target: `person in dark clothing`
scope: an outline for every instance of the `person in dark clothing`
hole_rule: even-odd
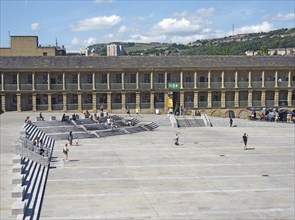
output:
[[[247,150],[247,146],[248,136],[245,132],[243,136],[242,135],[242,140],[244,144],[244,150]]]
[[[42,112],[40,112],[39,117],[40,117],[43,122],[44,120],[44,116],[43,118]]]
[[[230,117],[230,127],[232,127],[233,121],[232,117]]]

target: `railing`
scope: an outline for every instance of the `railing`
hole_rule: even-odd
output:
[[[235,86],[235,82],[224,82],[225,88],[234,88]]]
[[[208,106],[208,102],[206,101],[199,101],[199,105],[197,105],[201,108],[207,108]]]
[[[81,89],[92,90],[93,88],[93,84],[91,83],[81,83]]]
[[[52,104],[52,110],[63,110],[63,104]]]
[[[157,89],[165,88],[165,84],[163,83],[154,83],[154,88]]]
[[[185,101],[184,103],[184,107],[187,108],[193,108],[194,106],[194,102],[190,101]]]
[[[4,84],[4,89],[7,90],[11,90],[15,91],[17,89],[17,85],[15,84]]]
[[[150,89],[151,88],[151,84],[149,83],[140,83],[140,89]]]
[[[38,104],[37,106],[37,110],[48,110],[48,104]]]
[[[27,91],[32,91],[32,84],[20,84],[20,90]]]
[[[52,84],[50,85],[51,89],[52,90],[56,90],[61,91],[63,88],[63,84]]]
[[[221,88],[221,82],[211,82],[211,88]]]
[[[126,103],[126,105],[128,105],[130,109],[135,109],[136,107],[136,103]]]
[[[197,83],[198,87],[199,88],[208,88],[208,83],[206,82],[199,82]]]
[[[268,88],[274,88],[275,86],[275,82],[273,81],[265,81],[265,87]]]
[[[116,89],[121,90],[122,88],[122,83],[111,83],[111,89]]]
[[[252,88],[261,88],[262,84],[262,82],[260,81],[253,81],[252,84]]]
[[[238,87],[241,88],[248,88],[249,84],[248,82],[238,82]]]
[[[283,88],[287,88],[288,86],[288,81],[281,81],[283,82],[278,82],[278,87]]]
[[[125,83],[125,89],[136,89],[136,83]]]
[[[194,87],[194,82],[184,82],[183,85],[184,88],[189,89],[193,89]]]
[[[111,103],[111,108],[114,109],[122,109],[122,103]]]
[[[212,107],[221,107],[221,101],[212,101]]]
[[[239,103],[239,107],[247,107],[248,105],[248,101],[246,100],[240,100]]]
[[[87,109],[91,110],[93,107],[92,103],[83,103],[82,105],[82,109],[88,110]]]
[[[77,90],[78,88],[78,84],[66,84],[66,90]]]
[[[252,102],[252,106],[257,106],[257,107],[261,106],[261,100],[253,100]]]
[[[140,108],[143,109],[150,109],[150,103],[140,103]]]
[[[232,107],[234,107],[234,103],[236,102],[233,101],[226,101],[225,103],[226,107],[234,108]]]
[[[78,104],[67,104],[67,109],[70,110],[77,110],[78,108]]]
[[[107,88],[107,83],[96,83],[96,90],[102,90],[100,89],[106,90]]]
[[[266,106],[270,107],[274,107],[274,100],[266,100]]]
[[[48,90],[48,84],[36,84],[36,87],[35,85],[36,90]]]

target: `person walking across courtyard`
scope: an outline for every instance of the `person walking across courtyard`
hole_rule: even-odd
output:
[[[175,139],[175,145],[179,145],[179,136],[176,132]]]
[[[63,148],[64,158],[63,159],[64,161],[68,161],[68,155],[69,149],[68,148],[68,144],[66,143]]]
[[[233,123],[233,119],[230,115],[230,122],[229,120],[230,124],[230,127],[232,127]]]
[[[244,150],[247,150],[247,148],[248,136],[245,132],[243,136],[242,135],[242,140],[244,144]]]

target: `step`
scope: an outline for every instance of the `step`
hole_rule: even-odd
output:
[[[11,214],[14,215],[24,215],[26,208],[26,202],[21,200],[22,199],[19,199],[13,203],[11,210]]]
[[[14,164],[12,169],[13,173],[23,173],[24,169],[24,166],[23,165],[19,163],[20,164]]]
[[[17,185],[18,184],[23,185],[24,181],[24,175],[20,173],[15,173],[12,178],[12,183],[13,185]]]
[[[18,184],[13,188],[12,193],[12,198],[21,198],[19,199],[23,200],[25,194],[26,188],[27,187],[20,185],[22,184]]]

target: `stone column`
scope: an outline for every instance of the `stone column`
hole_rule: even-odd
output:
[[[164,95],[164,108],[167,113],[168,111],[168,100],[169,96],[168,98],[168,92],[165,92]]]
[[[197,86],[197,72],[194,72],[194,87],[196,90]]]
[[[32,108],[33,112],[36,112],[37,110],[36,98],[37,94],[35,93],[33,93],[32,96]]]
[[[137,71],[136,76],[136,89],[139,89],[139,73]]]
[[[154,85],[153,78],[153,72],[151,72],[150,74],[151,80],[150,84],[151,82],[150,89],[153,89],[153,83]]]
[[[17,91],[20,91],[20,85],[19,72],[17,74]]]
[[[48,93],[48,112],[51,112],[52,110],[52,101],[51,97],[52,97],[51,93]]]
[[[107,88],[109,91],[110,87],[110,73],[107,73]]]
[[[226,92],[225,91],[221,91],[221,108],[225,108],[226,98],[225,100],[226,94]]]
[[[92,84],[93,90],[96,90],[96,83],[95,72],[93,72],[92,75]]]
[[[211,87],[211,71],[208,71],[208,89],[212,88]]]
[[[292,87],[291,86],[291,80],[292,82],[291,75],[291,71],[289,71],[288,76],[288,88]],[[3,82],[3,81],[2,80],[2,82]]]
[[[97,101],[97,94],[98,93],[94,92],[92,94],[92,107],[93,113],[97,113],[97,103],[96,105]]]
[[[121,98],[122,106],[121,108],[123,113],[125,112],[126,102],[126,92],[121,92],[121,96],[122,100]]]
[[[67,90],[66,89],[66,76],[64,71],[63,73],[63,91]]]
[[[50,79],[50,73],[49,71],[47,75],[48,85],[48,90],[49,92],[51,88],[50,87],[51,84]]]
[[[19,112],[23,111],[21,109],[21,94],[19,93],[15,94],[17,95],[17,111]]]
[[[198,108],[198,97],[199,99],[198,95],[198,91],[194,91],[194,108]]]
[[[121,76],[122,80],[122,88],[124,91],[125,87],[125,75],[123,71]]]
[[[278,88],[278,71],[276,71],[275,74],[275,88]]]
[[[33,91],[37,90],[35,88],[35,72],[32,72],[32,91]]]
[[[155,96],[154,92],[150,92],[150,113],[154,113],[155,109],[154,106],[154,94]]]
[[[4,78],[4,71],[1,75],[1,82],[2,82],[1,86],[1,90],[4,91],[4,83],[5,85]]]
[[[140,100],[141,95],[140,97],[140,92],[136,92],[136,108],[140,109],[140,104],[141,98]]]
[[[111,112],[112,108],[111,109],[112,98],[112,94],[113,93],[109,92],[107,94],[107,111],[110,112]]]
[[[224,74],[225,76],[224,71],[222,71],[221,78],[221,88],[225,88],[224,81]]]
[[[239,107],[239,91],[235,91],[234,102],[234,107]]]
[[[261,75],[262,79],[262,84],[261,88],[264,88],[265,86],[265,73],[266,72],[262,71],[262,77]]]
[[[236,71],[235,74],[235,88],[238,88],[238,71]]]
[[[294,90],[290,89],[288,91],[287,97],[288,107],[291,107],[292,105],[292,91]]]
[[[180,91],[180,106],[183,106],[184,108],[184,94],[185,92],[184,91]]]
[[[5,112],[6,110],[6,95],[5,94],[1,94],[1,106],[3,111]]]
[[[61,94],[63,95],[63,112],[66,112],[67,110],[67,94],[65,93]]]
[[[165,72],[165,89],[167,89],[168,85],[168,81],[167,72]]]
[[[81,114],[82,110],[82,93],[78,93],[77,96],[78,94],[78,112],[80,112]]]
[[[210,108],[212,107],[212,92],[210,91],[208,91],[207,98],[207,107]]]
[[[276,90],[274,96],[274,106],[279,106],[279,90]]]
[[[180,75],[180,89],[183,89],[183,72],[181,72]]]
[[[78,90],[81,90],[81,85],[80,76],[80,72],[79,72],[77,77],[78,79]],[[79,95],[78,94],[78,96],[79,96]]]
[[[252,75],[251,71],[249,71],[248,76],[248,88],[252,88],[252,81],[251,77]],[[252,105],[251,104],[251,106],[252,106]]]
[[[265,91],[261,91],[261,106],[266,106],[266,92]]]
[[[253,91],[252,90],[248,90],[248,105],[250,108],[253,104],[252,105],[253,101]]]

